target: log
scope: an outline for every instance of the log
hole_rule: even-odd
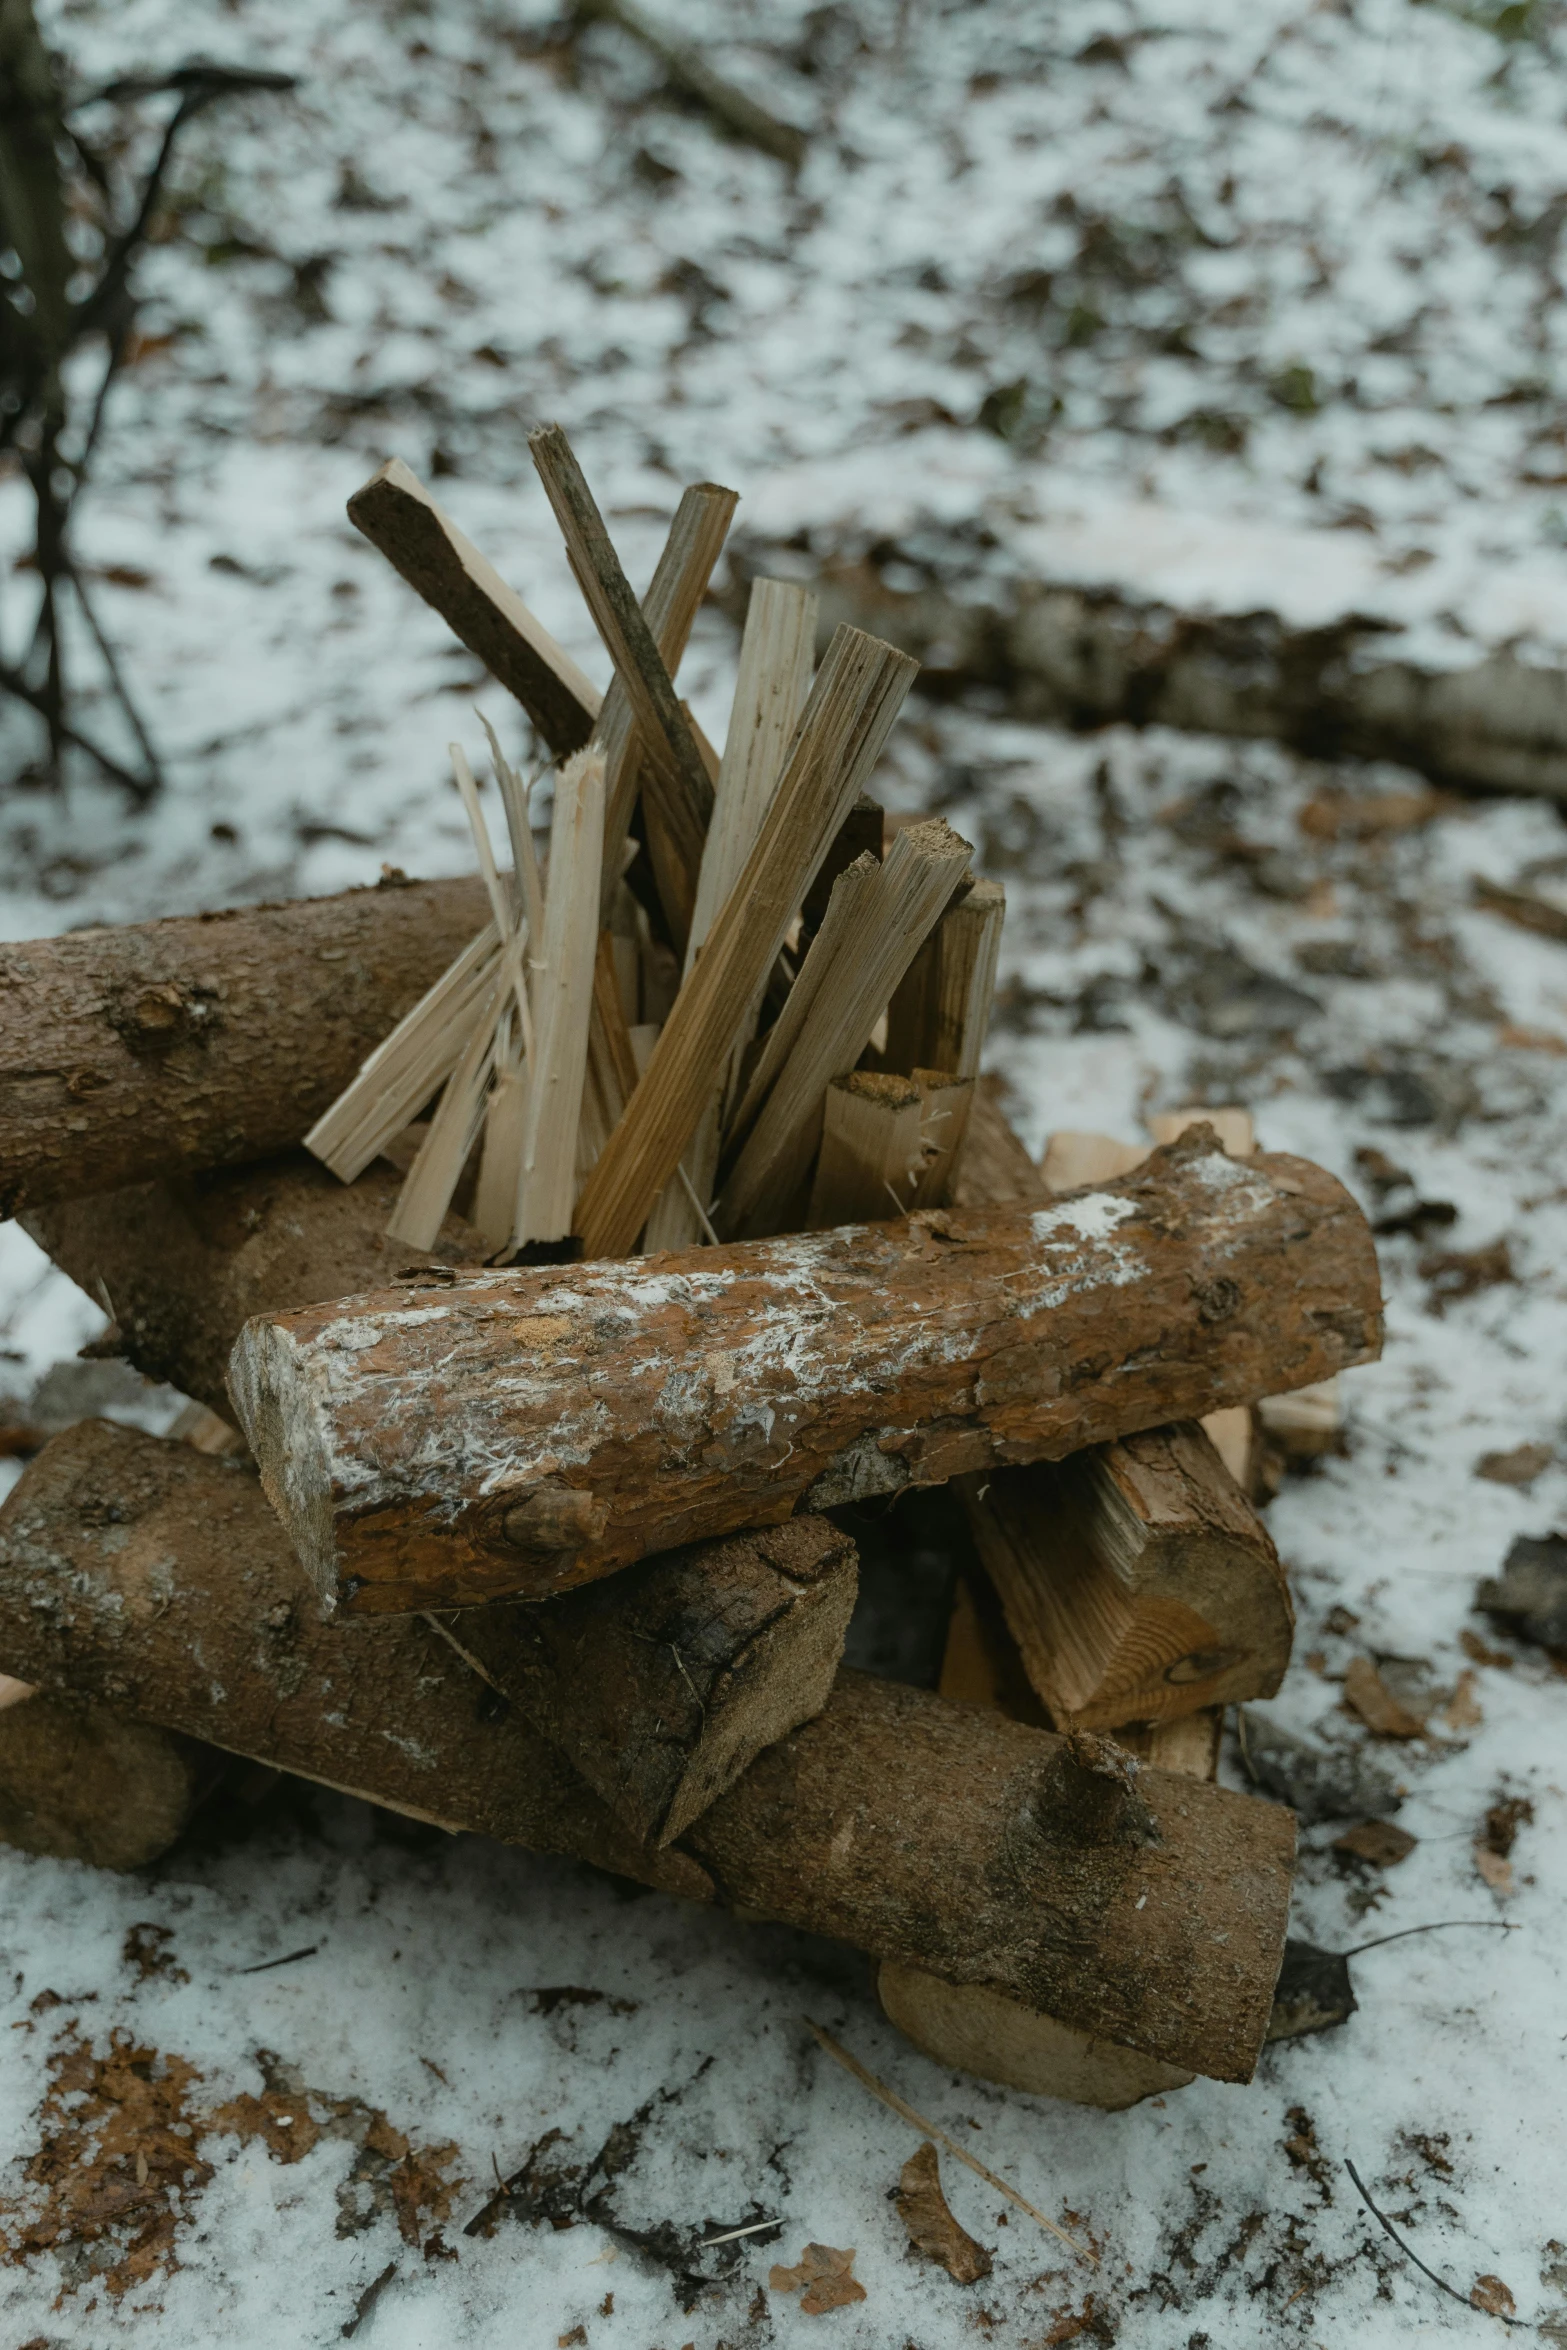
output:
[[[553,1659],[572,1695],[569,1707],[538,1670],[504,1685],[641,1837],[690,1818],[766,1744],[825,1703],[855,1593],[853,1547],[817,1519],[799,1519],[770,1532],[674,1553],[562,1604],[528,1611],[536,1657]],[[231,1411],[223,1370],[237,1334],[250,1315],[386,1280],[414,1259],[384,1235],[398,1179],[384,1161],[346,1188],[304,1154],[180,1186],[151,1186],[41,1211],[27,1227],[83,1289],[109,1295],[121,1319],[121,1345],[135,1365],[195,1396],[212,1444],[243,1442],[215,1413]],[[450,1216],[438,1239],[446,1266],[483,1262],[488,1246],[473,1228]],[[455,1630],[471,1654],[484,1650],[482,1615]],[[673,1626],[680,1657],[651,1629]]]
[[[499,1690],[564,1752],[622,1823],[641,1840],[665,1845],[681,1834],[765,1748],[821,1711],[829,1700],[857,1590],[855,1546],[827,1519],[807,1515],[775,1528],[665,1554],[616,1578],[539,1606],[479,1610],[450,1619],[453,1634]]]
[[[347,502],[348,517],[523,708],[555,757],[563,757],[584,746],[599,714],[601,696],[589,679],[445,513],[402,460],[391,459]]]
[[[177,1840],[225,1762],[212,1748],[163,1727],[121,1719],[101,1706],[36,1692],[0,1711],[0,1842],[27,1853],[123,1871],[145,1867],[161,1857]]]
[[[488,902],[478,879],[374,887],[330,897],[117,928],[96,928],[0,948],[0,1214],[183,1172],[252,1159],[293,1146],[353,1077],[361,1061],[464,949],[486,920]]]
[[[1058,1460],[962,1480],[962,1494],[979,1554],[1000,1599],[1029,1678],[1055,1728],[1110,1729],[1129,1722],[1152,1722],[1277,1692],[1289,1660],[1294,1615],[1283,1570],[1266,1530],[1199,1427],[1189,1423],[1153,1429]]]
[[[580,1858],[664,1890],[839,1939],[877,1956],[994,1990],[1169,2063],[1245,2081],[1256,2064],[1282,1955],[1295,1833],[1288,1810],[1144,1769],[1131,1786],[1105,1768],[1100,1741],[1066,1741],[908,1688],[843,1672],[823,1714],[769,1749],[675,1846],[640,1845],[516,1709],[506,1714],[426,1622],[323,1625],[303,1602],[296,1564],[249,1473],[126,1428],[85,1422],[48,1445],[0,1508],[0,1657],[19,1674],[436,1823]]]
[[[1377,1352],[1381,1326],[1375,1250],[1361,1209],[1324,1169],[1276,1154],[1238,1167],[1197,1127],[1117,1184],[1043,1209],[940,1210],[908,1219],[641,1260],[481,1272],[258,1319],[243,1332],[230,1365],[230,1389],[272,1498],[324,1599],[359,1613],[550,1595],[667,1547],[918,1483],[1073,1452],[1088,1444],[1309,1382]],[[536,1497],[569,1497],[570,1521],[538,1541],[529,1513]]]
[[[886,1960],[877,1971],[877,1995],[888,2018],[931,2060],[1024,2091],[1113,2111],[1189,2084],[1193,2073],[1103,2040],[986,1988],[949,1982],[919,1969]],[[978,1573],[959,1579],[941,1672],[940,1691],[1036,1724],[1043,1717],[994,1593]],[[1118,1730],[1114,1743],[1164,1771],[1209,1782],[1215,1781],[1224,1709],[1215,1708],[1176,1720]]]
[[[409,1267],[482,1265],[490,1247],[477,1230],[450,1214],[427,1255],[390,1240],[385,1229],[398,1199],[401,1177],[382,1159],[346,1186],[306,1153],[298,1151],[259,1164],[165,1183],[146,1184],[38,1209],[21,1218],[25,1230],[88,1295],[106,1302],[116,1325],[116,1349],[149,1378],[166,1381],[225,1419],[234,1417],[225,1372],[237,1334],[251,1315],[385,1285]]]

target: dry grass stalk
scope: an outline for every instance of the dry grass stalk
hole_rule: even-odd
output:
[[[655,1198],[676,1171],[754,998],[773,962],[811,876],[879,754],[918,668],[908,656],[846,626],[836,633],[801,718],[777,793],[745,865],[663,1030],[638,1090],[583,1190],[575,1223],[588,1256],[624,1255],[634,1247]]]
[[[405,463],[394,458],[349,500],[347,515],[521,705],[556,758],[566,756],[586,742],[600,711],[600,692],[434,500]]]
[[[751,588],[734,697],[686,947],[686,977],[745,864],[782,775],[785,758],[810,688],[817,610],[815,593],[784,582],[759,578]],[[649,1250],[686,1247],[696,1241],[717,1170],[726,1095],[755,1020],[754,1009],[743,1026],[727,1071],[716,1087],[683,1162],[684,1181],[666,1186],[651,1217],[645,1243]]]
[[[783,1229],[797,1195],[807,1180],[821,1132],[823,1103],[828,1083],[854,1068],[891,996],[967,868],[972,848],[939,817],[903,829],[876,873],[860,921],[838,951],[799,1030],[798,1037],[724,1187],[716,1220],[727,1238],[745,1238]]]
[[[826,2053],[875,2097],[930,2140],[935,2141],[1018,2208],[1024,2211],[1079,2258],[1098,2265],[1099,2253],[1080,2244],[1005,2181],[978,2161],[971,2153],[937,2125],[928,2120],[885,2084],[819,2025],[805,2017],[807,2027]]]
[[[671,860],[689,880],[684,913],[688,922],[714,790],[649,623],[629,586],[599,510],[563,430],[550,424],[529,435],[529,448],[559,524],[575,576],[622,685],[641,744],[645,797],[657,806],[659,826],[670,846]]]
[[[571,1229],[578,1131],[588,1053],[602,853],[605,764],[602,754],[589,749],[568,762],[557,779],[543,932],[534,984],[537,1016],[513,1238],[516,1244],[563,1238]]]

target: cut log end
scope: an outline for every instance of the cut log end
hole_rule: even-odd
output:
[[[30,1854],[127,1872],[152,1864],[174,1845],[213,1776],[219,1758],[197,1742],[153,1725],[119,1719],[102,1707],[37,1692],[0,1712],[0,1842]]]

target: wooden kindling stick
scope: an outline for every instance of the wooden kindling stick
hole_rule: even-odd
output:
[[[726,1238],[750,1237],[785,1227],[806,1182],[820,1137],[824,1097],[830,1081],[854,1068],[892,994],[965,872],[972,850],[941,818],[904,828],[868,880],[856,920],[845,928],[835,950],[823,947],[827,925],[814,941],[797,984],[803,984],[813,956],[826,962],[791,1048],[722,1188],[715,1220]]]
[[[402,460],[391,459],[348,501],[348,517],[521,705],[554,755],[563,758],[584,745],[600,713],[601,696],[592,683],[441,508]]]
[[[755,844],[661,1033],[633,1099],[583,1188],[575,1221],[587,1257],[626,1255],[634,1246],[658,1194],[669,1181],[699,1123],[812,874],[876,760],[917,671],[917,664],[891,647],[846,626],[834,636],[800,719],[784,772]]]
[[[562,1240],[570,1230],[576,1187],[577,1141],[589,1047],[603,836],[605,762],[602,753],[590,748],[570,759],[557,778],[541,953],[533,987],[537,1006],[535,1050],[530,1068],[514,1228],[515,1243]]]
[[[669,845],[668,868],[678,903],[671,910],[683,932],[688,925],[714,793],[710,778],[649,622],[629,585],[597,505],[563,430],[551,423],[529,435],[529,449],[559,524],[572,568],[622,686],[641,745],[645,799],[657,809],[657,823]],[[713,488],[712,497],[730,502],[722,518],[725,530],[735,494]]]
[[[740,876],[777,789],[792,738],[810,690],[818,600],[812,591],[781,581],[758,579],[752,583],[732,708],[686,947],[684,971],[688,977],[717,917]],[[701,1212],[710,1198],[719,1155],[724,1102],[755,1019],[754,1009],[738,1031],[735,1046],[682,1163],[684,1180],[666,1185],[651,1216],[645,1242],[649,1251],[692,1245],[700,1236]]]

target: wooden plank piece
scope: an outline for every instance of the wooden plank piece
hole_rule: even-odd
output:
[[[240,1337],[230,1384],[271,1493],[323,1595],[347,1608],[373,1611],[556,1592],[682,1542],[1008,1462],[1061,1457],[1091,1443],[1317,1379],[1380,1345],[1380,1290],[1373,1244],[1361,1209],[1328,1173],[1302,1160],[1266,1155],[1238,1168],[1197,1129],[1118,1184],[1042,1209],[959,1211],[632,1262],[498,1271],[256,1319]],[[545,1547],[530,1532],[532,1496],[566,1488],[584,1510],[575,1531]],[[618,1134],[652,1084],[667,1028]]]
[[[604,823],[605,762],[601,753],[590,748],[569,760],[557,778],[545,899],[545,924],[533,982],[536,1022],[513,1235],[518,1244],[562,1239],[570,1230],[576,1189],[576,1148],[589,1045]]]

